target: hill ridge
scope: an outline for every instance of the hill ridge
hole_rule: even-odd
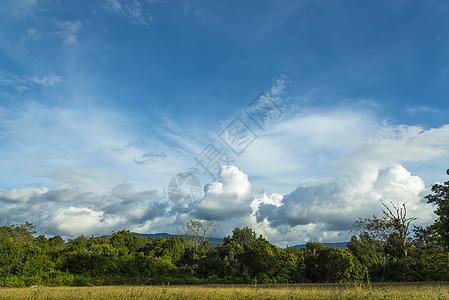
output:
[[[177,237],[184,237],[183,235],[166,233],[167,232],[149,234],[132,232],[134,234],[138,236],[147,237],[157,238],[161,237],[164,238],[168,238],[172,236]],[[335,242],[331,243],[323,242],[319,242],[322,244],[327,247],[334,247],[344,249],[346,249],[349,242]],[[214,248],[215,247],[219,244],[224,242],[224,238],[221,238],[213,237],[208,239],[208,240]],[[298,249],[304,248],[307,244],[300,244],[292,246]]]

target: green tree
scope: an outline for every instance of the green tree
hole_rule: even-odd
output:
[[[305,263],[307,277],[313,282],[343,282],[349,280],[353,270],[354,266],[352,254],[348,250],[332,247],[328,247],[316,242],[309,242],[304,249],[305,253],[304,263]]]
[[[5,226],[0,226],[0,239],[11,238],[15,242],[28,245],[32,244],[34,240],[34,237],[36,226],[29,222],[25,222],[17,225],[6,224]]]
[[[363,246],[360,247],[364,248],[368,248],[372,251],[374,251],[375,255],[378,259],[378,261],[383,268],[385,268],[386,260],[386,251],[387,241],[391,234],[393,234],[393,223],[385,217],[377,218],[374,214],[372,218],[359,219],[355,222],[354,226],[356,230],[355,231],[358,235],[358,239]],[[357,236],[353,236],[351,240],[353,245],[357,240]]]
[[[232,241],[242,246],[251,248],[257,241],[257,235],[255,231],[248,227],[244,227],[243,229],[236,227],[233,231],[231,236],[228,236],[224,238],[224,243],[226,244],[231,242]]]
[[[415,226],[414,230],[415,238],[413,242],[414,249],[410,253],[410,268],[415,274],[414,280],[418,281],[422,280],[429,281],[431,280],[436,281],[447,281],[449,278],[449,255],[439,243],[438,240],[439,236],[435,232],[432,226],[422,227]]]
[[[161,237],[157,238],[151,238],[150,240],[142,250],[146,255],[157,257],[164,257],[169,258],[171,262],[176,263],[183,257],[186,249],[186,244],[184,238],[172,236],[167,239]]]
[[[449,249],[449,181],[447,181],[442,184],[437,183],[433,185],[431,191],[433,192],[425,197],[429,203],[436,205],[435,213],[438,217],[432,227],[439,236],[438,241],[442,245],[447,249]],[[446,173],[449,175],[449,168]]]
[[[137,253],[148,244],[148,240],[144,237],[139,237],[127,230],[122,230],[112,234],[109,241],[112,246],[118,249],[122,253]]]
[[[65,245],[65,241],[63,240],[61,236],[57,235],[56,236],[49,238],[48,241],[50,245],[51,248],[55,250],[59,250],[63,249]]]
[[[88,239],[86,236],[82,235],[73,239],[69,239],[67,244],[68,248],[68,251],[75,251],[75,250],[79,252],[83,250],[84,250],[87,245],[88,241]]]

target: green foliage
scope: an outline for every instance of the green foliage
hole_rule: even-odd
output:
[[[143,237],[139,237],[126,230],[123,230],[113,234],[110,239],[109,242],[112,246],[118,249],[121,249],[126,252],[133,254],[137,253],[144,247],[148,244],[148,240]],[[123,250],[126,249],[127,251]]]
[[[48,240],[50,247],[55,250],[60,250],[64,248],[65,244],[64,240],[58,235],[56,235]]]
[[[354,266],[352,253],[346,250],[333,247],[326,247],[319,243],[314,242],[310,242],[306,244],[304,261],[306,269],[307,278],[313,282],[342,282],[347,281],[350,279]]]
[[[256,234],[251,228],[245,227],[242,229],[238,228],[233,229],[232,236],[229,236],[224,239],[224,243],[227,244],[229,243],[234,242],[241,245],[245,247],[251,248],[256,242],[257,240],[257,236]]]
[[[447,249],[449,249],[449,181],[447,181],[442,184],[437,184],[433,185],[432,190],[432,194],[430,194],[425,197],[429,203],[436,205],[435,213],[438,217],[437,221],[431,227],[439,234],[438,242]],[[446,173],[449,175],[449,168]]]
[[[34,239],[33,234],[37,233],[35,230],[36,226],[31,223],[27,222],[23,224],[14,225],[8,224],[0,227],[0,240],[4,239],[11,238],[14,242],[22,244],[26,244],[28,245],[32,243]]]

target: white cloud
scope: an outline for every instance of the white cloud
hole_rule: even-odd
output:
[[[34,197],[39,196],[48,192],[48,188],[23,188],[21,189],[14,189],[10,191],[2,189],[0,189],[0,201],[17,202],[27,202],[30,198]]]
[[[15,174],[17,182],[29,183],[29,176],[46,188],[17,189],[13,192],[5,190],[0,191],[1,218],[7,222],[31,221],[50,234],[85,234],[107,234],[111,231],[125,228],[141,232],[175,232],[178,224],[192,217],[210,217],[220,221],[221,227],[217,235],[229,235],[234,227],[249,226],[278,245],[299,243],[308,240],[345,241],[352,224],[359,217],[368,217],[381,212],[380,199],[397,203],[408,202],[409,213],[420,217],[419,222],[429,223],[433,216],[431,206],[419,201],[430,190],[415,171],[411,173],[401,166],[402,162],[426,162],[440,160],[444,165],[449,152],[448,125],[433,129],[380,122],[369,113],[345,109],[321,111],[316,109],[290,110],[280,122],[259,132],[260,136],[243,154],[234,166],[226,166],[221,170],[220,181],[207,184],[204,199],[182,212],[162,196],[171,176],[185,170],[194,162],[189,155],[179,157],[179,153],[153,136],[140,138],[135,143],[139,125],[116,111],[94,108],[74,108],[50,107],[34,102],[27,102],[20,106],[3,112],[4,117],[0,126],[8,143],[1,143],[2,155],[0,163],[8,172],[0,172],[2,183]],[[189,139],[185,141],[170,127],[160,129],[159,133],[171,132],[174,139],[179,138],[177,145],[188,145],[192,151],[200,147]],[[72,232],[62,222],[66,219],[74,222],[78,214],[87,225],[76,225]],[[268,196],[263,190],[276,193]]]
[[[42,224],[47,231],[57,233],[61,235],[71,236],[84,235],[88,233],[91,234],[104,234],[125,223],[125,219],[122,217],[111,215],[107,215],[102,211],[96,211],[92,209],[84,207],[79,207],[69,206],[71,207],[59,209],[50,215],[49,219]]]
[[[371,136],[368,141],[359,147],[354,148],[348,156],[341,164],[346,165],[348,170],[364,168],[383,168],[391,166],[395,164],[406,162],[422,162],[440,158],[449,157],[449,125],[445,125],[441,127],[427,130],[418,126],[408,126],[404,125],[394,126],[389,126],[388,124],[380,129],[375,136]]]
[[[251,184],[249,183],[247,175],[234,166],[222,166],[219,175],[222,182],[213,182],[206,185],[204,198],[199,202],[195,211],[194,210],[194,215],[201,218],[209,218],[217,220],[222,220],[249,215],[252,211],[251,207],[252,195]]]
[[[282,121],[266,127],[265,132],[259,132],[259,137],[251,146],[247,148],[238,162],[238,166],[246,171],[249,175],[257,177],[257,184],[262,185],[271,192],[287,193],[306,181],[329,179],[337,174],[337,162],[353,149],[360,147],[365,143],[366,138],[375,134],[377,129],[377,124],[372,116],[347,110],[331,111],[316,111],[308,109],[298,112],[286,111]]]
[[[104,191],[90,191],[84,186],[80,188],[67,185],[51,188],[44,187],[40,188],[26,188],[9,190],[0,190],[0,204],[2,208],[0,215],[1,222],[21,223],[28,221],[36,224],[40,233],[51,234],[58,234],[72,237],[76,235],[107,234],[114,230],[142,226],[147,222],[164,216],[168,206],[167,202],[160,199],[157,190],[146,190],[134,192],[130,184],[123,184]]]
[[[282,119],[267,126],[264,131],[258,131],[259,138],[251,144],[237,161],[236,165],[247,172],[255,180],[252,184],[261,185],[270,192],[282,193],[287,194],[299,185],[309,185],[313,183],[318,183],[325,179],[330,180],[340,175],[348,176],[359,169],[367,168],[380,169],[391,167],[400,164],[406,165],[412,163],[428,163],[438,159],[449,163],[449,125],[428,129],[418,126],[397,125],[379,120],[371,113],[360,109],[344,107],[337,109],[322,109],[305,107],[301,109],[295,108],[285,110]],[[438,172],[433,175],[438,177]]]
[[[143,136],[137,133],[138,125],[120,113],[103,108],[89,107],[82,108],[68,107],[48,107],[40,103],[32,102],[24,102],[20,107],[10,108],[4,111],[5,118],[0,119],[0,130],[4,139],[9,140],[1,145],[2,153],[0,163],[3,167],[0,173],[0,181],[5,182],[15,181],[15,185],[35,183],[47,186],[53,186],[64,183],[96,192],[105,192],[113,186],[125,182],[130,182],[139,190],[156,189],[161,192],[166,188],[171,177],[180,172],[188,169],[194,161],[188,154],[179,151],[152,136]],[[140,136],[139,143],[132,142],[136,136]],[[146,163],[136,165],[136,161]]]
[[[434,216],[432,206],[422,201],[422,197],[430,191],[420,178],[412,175],[400,165],[373,173],[362,170],[352,178],[343,178],[323,183],[319,186],[301,187],[286,196],[278,194],[254,196],[247,175],[232,165],[223,167],[220,176],[222,182],[214,182],[208,185],[205,196],[196,209],[189,214],[170,214],[170,204],[159,196],[156,190],[145,190],[133,193],[131,184],[122,184],[105,191],[92,192],[71,186],[62,186],[55,188],[27,188],[9,191],[0,189],[0,204],[3,208],[0,217],[7,222],[21,222],[30,221],[36,224],[39,231],[48,234],[58,234],[70,237],[82,234],[89,235],[101,235],[125,228],[144,233],[167,232],[174,233],[179,225],[194,216],[202,218],[210,217],[219,221],[220,228],[216,236],[226,236],[236,227],[249,226],[272,242],[282,246],[313,240],[332,242],[347,240],[354,221],[361,217],[370,217],[374,214],[381,216],[380,198],[387,204],[390,200],[396,204],[407,202],[408,215],[420,217],[417,224],[429,224]]]
[[[167,202],[162,200],[156,190],[145,190],[138,192],[132,192],[132,184],[122,184],[113,188],[107,195],[103,196],[98,206],[109,213],[119,214],[123,216],[128,220],[128,224],[141,224],[141,223],[164,215],[169,205]]]
[[[374,214],[382,216],[380,198],[386,203],[392,202],[397,205],[407,202],[408,213],[412,216],[418,216],[420,224],[429,224],[433,217],[433,207],[422,201],[424,195],[429,192],[422,179],[416,176],[412,176],[404,167],[398,165],[384,170],[360,170],[358,174],[353,174],[353,177],[339,179],[316,186],[306,187],[300,187],[284,197],[280,206],[269,204],[261,204],[257,216],[259,221],[266,219],[275,227],[286,225],[290,227],[312,224],[320,225],[324,231],[347,232],[351,229],[353,223],[360,217],[370,217]]]

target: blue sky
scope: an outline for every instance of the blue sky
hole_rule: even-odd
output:
[[[40,233],[69,237],[84,234],[105,234],[124,228],[140,232],[173,232],[188,219],[211,217],[221,224],[218,235],[228,235],[235,226],[249,226],[280,246],[312,240],[339,241],[348,239],[351,225],[357,218],[381,214],[380,199],[398,204],[406,201],[423,226],[433,221],[432,207],[422,200],[434,182],[443,180],[449,164],[449,83],[449,5],[444,1],[203,1],[112,0],[83,1],[7,0],[0,4],[0,149],[0,223],[34,221]],[[203,194],[191,202],[176,203],[167,194],[168,183],[175,175],[184,172],[193,173],[204,187]],[[238,116],[247,127],[251,143],[235,152],[223,142]],[[267,96],[257,99],[272,106],[262,128],[244,112],[256,108],[254,100],[262,91]],[[212,144],[228,159],[215,164],[208,175],[197,164]]]

